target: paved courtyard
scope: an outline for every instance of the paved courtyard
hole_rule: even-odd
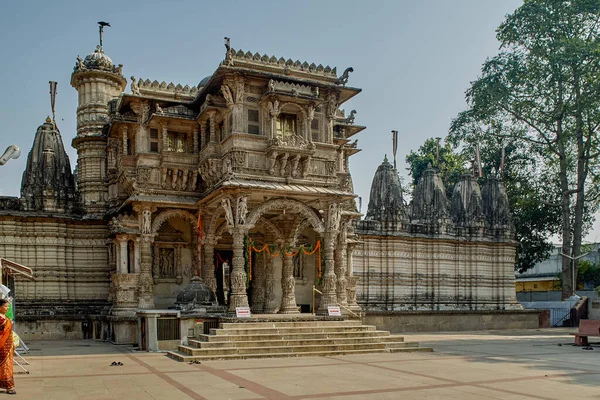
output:
[[[192,399],[453,399],[600,399],[600,343],[592,351],[572,346],[573,340],[568,334],[572,329],[470,332],[423,334],[405,334],[406,340],[416,340],[435,349],[433,353],[405,353],[347,356],[225,361],[206,361],[199,365],[176,362],[163,355],[135,352],[126,347],[88,341],[41,341],[28,343],[32,351],[27,357],[30,374],[16,374],[16,387],[19,399],[79,399],[160,399],[167,400]],[[113,361],[121,362],[124,366],[109,366]]]

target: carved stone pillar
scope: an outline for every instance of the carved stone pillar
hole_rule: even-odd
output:
[[[152,244],[155,237],[151,234],[142,234],[140,238],[141,249],[140,250],[141,256],[139,284],[138,285],[138,307],[142,309],[154,309],[153,281],[152,272]]]
[[[248,299],[246,291],[246,283],[247,275],[245,270],[244,247],[244,239],[247,229],[242,226],[237,226],[230,228],[233,239],[233,253],[231,278],[231,292],[229,310],[231,311],[235,311],[236,307],[248,307]]]
[[[134,261],[133,272],[138,273],[140,273],[141,268],[140,263],[141,259],[140,258],[140,242],[138,237],[134,242]]]
[[[192,136],[193,146],[192,144],[193,149],[193,153],[196,154],[199,152],[198,128],[196,127],[194,127],[192,131]]]
[[[323,276],[323,287],[320,305],[317,313],[321,315],[326,315],[328,312],[328,306],[337,306],[336,280],[336,276],[334,272],[334,252],[335,232],[327,231],[324,236],[324,250],[325,268]]]
[[[217,288],[217,284],[216,279],[214,272],[214,247],[216,240],[212,234],[208,234],[210,235],[205,236],[203,240],[204,266],[201,269],[202,278],[205,284],[210,288],[213,293],[216,293]]]
[[[347,282],[347,298],[348,308],[354,312],[358,312],[362,311],[356,300],[356,285],[359,279],[360,278],[353,275],[353,253],[356,246],[356,242],[351,242],[347,244],[347,258],[346,262],[347,268],[346,276]]]
[[[266,252],[264,251],[261,253],[257,253],[255,261],[253,264],[252,275],[253,279],[252,284],[252,313],[262,313],[265,305],[265,257],[267,257]]]
[[[216,140],[216,111],[212,110],[208,112],[209,120],[209,141],[211,142],[215,142]]]
[[[281,280],[282,292],[282,298],[279,313],[282,314],[294,314],[299,312],[296,302],[295,293],[295,279],[293,275],[293,257],[287,256],[282,250],[282,276]]]
[[[121,273],[128,273],[128,257],[127,238],[125,237],[118,237],[117,239],[119,242],[119,263],[118,272]]]
[[[347,287],[346,272],[346,253],[347,249],[345,241],[339,240],[338,247],[335,252],[335,263],[336,285],[336,291],[337,299],[338,303],[342,306],[347,307],[347,295],[346,291]],[[342,307],[342,312],[346,311]],[[344,236],[341,233],[340,236]]]
[[[200,132],[199,145],[199,150],[200,150],[205,147],[208,141],[206,135],[206,127],[205,122],[203,119],[200,123],[199,128]]]
[[[168,128],[167,122],[163,122],[161,125],[162,143],[162,151],[168,151],[169,147]]]
[[[127,156],[128,152],[128,131],[127,126],[121,126],[120,130],[122,143],[122,154]]]
[[[276,285],[274,277],[274,271],[273,258],[269,255],[265,255],[265,297],[263,309],[263,312],[270,314],[275,312],[276,308],[275,301],[275,289]]]
[[[323,277],[323,293],[318,311],[318,314],[322,315],[327,314],[329,306],[336,306],[337,302],[336,281],[334,257],[334,248],[336,239],[340,225],[341,212],[339,204],[333,202],[329,207],[327,215],[326,228],[324,236],[324,249],[325,269]]]

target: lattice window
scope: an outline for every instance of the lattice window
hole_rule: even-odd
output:
[[[247,132],[251,134],[257,134],[257,136],[260,132],[259,121],[259,111],[254,109],[248,109],[247,112],[247,117],[248,123]]]
[[[157,153],[159,150],[159,136],[158,129],[150,129],[150,152]]]

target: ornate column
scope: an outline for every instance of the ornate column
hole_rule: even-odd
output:
[[[328,212],[326,228],[324,236],[324,247],[325,269],[323,276],[323,293],[317,314],[324,315],[328,313],[328,307],[337,305],[336,280],[336,276],[334,270],[334,250],[335,242],[339,228],[340,220],[340,211],[339,206],[336,202],[330,205]]]
[[[274,303],[275,299],[275,287],[274,272],[273,257],[265,254],[265,297],[263,309],[263,312],[271,314],[275,312],[276,307]]]
[[[122,126],[121,126],[120,130],[122,143],[122,154],[127,156],[128,152],[128,129],[126,125]]]
[[[252,288],[252,313],[262,313],[265,306],[265,257],[267,257],[266,253],[264,250],[262,253],[258,253],[254,262],[252,272],[253,277]]]
[[[125,237],[120,236],[116,238],[119,242],[119,263],[118,272],[121,273],[128,273],[127,262],[128,264],[127,249],[127,238]]]
[[[202,278],[204,282],[210,289],[215,294],[217,289],[217,285],[216,278],[214,272],[214,247],[216,243],[216,239],[212,233],[207,235],[203,239],[204,266],[201,270]]]
[[[347,244],[347,271],[346,275],[347,283],[347,298],[348,308],[354,312],[358,312],[362,311],[356,300],[356,287],[359,277],[353,275],[353,251],[357,244],[356,242],[352,241]]]
[[[278,100],[274,100],[273,102],[269,102],[268,105],[269,116],[270,122],[270,138],[273,139],[277,137],[277,119],[280,113],[279,102]]]
[[[346,227],[346,223],[343,223],[338,236],[338,245],[335,254],[335,272],[337,281],[336,282],[336,290],[337,300],[340,305],[346,307],[348,306],[346,288],[347,290],[346,271],[347,242]],[[342,308],[343,313],[347,311]]]
[[[134,242],[134,261],[133,272],[135,273],[139,273],[141,269],[140,266],[140,242],[138,237]]]
[[[245,269],[244,246],[244,238],[247,232],[246,228],[242,226],[235,226],[230,229],[233,239],[233,253],[231,277],[231,294],[230,298],[229,311],[235,311],[236,307],[248,307],[248,299],[246,291],[246,281],[247,277]]]
[[[152,244],[155,236],[151,234],[142,234],[140,238],[141,247],[140,252],[141,253],[140,274],[138,288],[138,307],[142,309],[154,309],[153,281],[152,272]]]
[[[209,122],[209,141],[211,142],[215,142],[216,140],[216,111],[212,110],[210,110],[209,112],[208,110]]]
[[[161,151],[168,151],[169,147],[168,132],[168,126],[166,122],[162,122],[164,123],[161,123],[162,146],[162,147]]]
[[[282,279],[281,277],[282,295],[281,304],[279,312],[281,314],[294,314],[299,312],[296,302],[295,293],[295,279],[293,275],[294,270],[293,257],[287,256],[282,250]]]
[[[312,143],[312,122],[314,118],[315,108],[313,105],[309,105],[307,109],[307,122],[305,131],[306,133],[306,137],[307,141]]]
[[[194,127],[192,130],[193,152],[194,154],[198,154],[199,150],[198,130],[198,127]]]
[[[245,91],[245,80],[243,76],[237,73],[226,77],[222,86],[221,91],[226,101],[228,106],[232,113],[232,132],[244,132],[245,130],[243,126],[243,106]]]

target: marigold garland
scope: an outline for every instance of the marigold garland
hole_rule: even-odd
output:
[[[313,245],[312,245],[306,250],[304,245],[299,246],[295,252],[291,246],[281,246],[264,244],[260,249],[255,247],[253,240],[251,238],[248,242],[249,258],[249,276],[252,281],[252,251],[259,253],[265,251],[272,257],[279,257],[283,251],[284,256],[292,257],[296,256],[301,250],[306,255],[312,255],[318,251],[317,263],[318,265],[318,277],[320,280],[322,276],[321,255],[321,241],[319,240]],[[271,248],[280,250],[276,253]]]

